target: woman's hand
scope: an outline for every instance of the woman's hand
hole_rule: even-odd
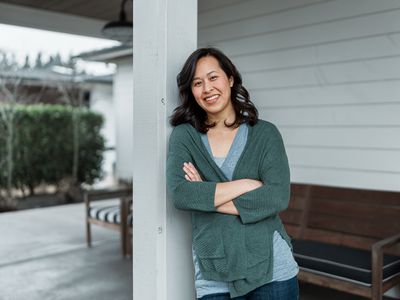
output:
[[[191,181],[203,181],[200,175],[192,163],[190,161],[189,163],[185,162],[183,165],[183,169],[185,173],[185,176],[186,180]]]
[[[238,216],[239,214],[239,213],[233,201],[230,201],[217,207],[217,212],[225,214],[235,215]]]
[[[186,180],[194,182],[195,181],[202,181],[202,179],[200,175],[194,166],[191,162],[187,163],[185,162],[183,166],[183,169],[185,173],[185,176]],[[216,208],[219,213],[234,215],[239,215],[239,213],[236,208],[233,202],[231,201],[230,201]],[[253,189],[256,188],[257,183],[255,180],[251,181],[249,179],[248,185],[250,189],[251,185]]]

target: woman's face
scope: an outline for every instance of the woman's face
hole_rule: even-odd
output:
[[[221,68],[217,59],[212,56],[205,56],[197,62],[194,78],[191,85],[192,94],[199,106],[205,110],[209,118],[213,119],[221,117],[227,119],[232,113],[234,116],[234,111],[231,99],[231,88],[233,85],[233,78],[228,78],[225,72]]]

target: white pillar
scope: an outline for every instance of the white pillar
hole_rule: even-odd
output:
[[[177,212],[166,199],[165,176],[167,141],[171,129],[168,123],[168,118],[177,104],[178,94],[176,83],[176,76],[187,56],[196,48],[197,38],[197,0],[134,0],[134,38],[133,42],[134,64],[134,117],[133,142],[134,146],[133,187],[133,296],[134,300],[187,300],[194,299],[193,270],[191,259],[191,227],[188,213]]]

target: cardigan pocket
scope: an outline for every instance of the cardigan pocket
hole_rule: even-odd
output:
[[[221,280],[226,277],[228,273],[227,266],[227,262],[221,229],[218,225],[218,223],[215,218],[215,214],[209,214],[211,213],[203,214],[197,214],[194,219],[193,236],[193,245],[196,256],[198,257],[200,270],[205,279],[210,280]]]
[[[195,252],[199,260],[200,269],[204,277],[209,280],[216,280],[221,281],[224,277],[228,275],[227,261],[226,259],[223,242],[222,241],[222,235],[220,231],[217,232],[213,231],[208,231],[203,234],[197,237],[198,245],[194,244]]]
[[[195,252],[198,257],[199,265],[202,275],[208,280],[215,280],[220,281],[227,276],[228,272],[226,256],[225,257],[224,249],[221,238],[223,237],[218,238],[214,235],[215,236],[210,236],[208,242],[200,244],[197,248],[195,246]]]
[[[193,232],[194,236],[193,239],[194,247],[196,254],[199,258],[221,258],[225,257],[224,246],[222,240],[222,236],[219,230],[216,232],[214,227],[212,230],[206,230],[204,229],[198,232]]]

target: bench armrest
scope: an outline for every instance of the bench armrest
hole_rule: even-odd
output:
[[[86,206],[89,206],[89,203],[93,200],[106,200],[116,198],[127,197],[131,197],[132,195],[132,187],[130,186],[115,186],[117,187],[113,187],[105,189],[101,189],[87,190],[87,188],[84,192],[84,198]]]
[[[400,233],[393,236],[389,237],[377,242],[376,243],[372,245],[372,252],[381,251],[386,248],[388,248],[400,242]]]
[[[377,242],[372,245],[372,293],[375,298],[373,299],[380,299],[383,291],[382,280],[383,282],[383,250],[392,246],[400,242],[400,233],[393,236],[389,237]]]

